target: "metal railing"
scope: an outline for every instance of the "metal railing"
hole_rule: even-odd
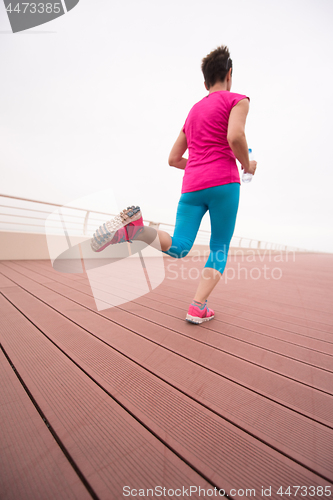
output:
[[[56,209],[61,209],[61,213],[66,222],[66,228],[72,235],[91,235],[99,225],[116,215],[110,213],[85,209],[80,207],[69,207],[54,203],[2,194],[0,194],[0,231],[20,231],[34,233],[45,233],[45,224],[48,216],[52,214]],[[230,246],[236,248],[258,249],[280,251],[299,251],[306,252],[307,250],[295,247],[244,237],[233,235]],[[209,245],[210,231],[202,229],[199,229],[197,237],[195,241],[195,245]],[[145,223],[156,228],[164,230],[172,235],[175,225],[157,222],[144,219]],[[63,234],[63,227],[60,221],[55,220],[47,224],[47,232],[51,230],[55,234]]]

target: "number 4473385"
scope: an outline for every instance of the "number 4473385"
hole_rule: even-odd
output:
[[[12,13],[23,13],[23,14],[27,12],[32,13],[49,13],[47,14],[53,13],[58,14],[61,12],[60,3],[21,3],[21,7],[19,3],[12,7],[12,3],[9,3],[6,8],[7,12]]]
[[[294,486],[292,491],[290,485],[284,492],[282,486],[278,489],[277,494],[281,496],[285,495],[290,496],[304,496],[302,497],[308,496],[313,497],[317,494],[316,498],[323,496],[331,496],[331,486],[325,486],[325,490],[323,486]]]

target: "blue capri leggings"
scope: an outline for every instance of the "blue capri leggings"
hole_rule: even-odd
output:
[[[172,244],[169,250],[162,253],[177,258],[182,258],[186,256],[192,247],[199,229],[202,218],[207,211],[209,211],[211,224],[210,254],[204,267],[215,268],[222,274],[226,265],[230,242],[234,231],[239,202],[240,183],[231,183],[192,192],[182,193],[178,204],[174,234],[172,238]]]

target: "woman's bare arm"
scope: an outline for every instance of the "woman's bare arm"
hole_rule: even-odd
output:
[[[229,117],[227,137],[228,142],[235,156],[241,164],[246,173],[252,170],[249,159],[248,148],[245,133],[245,125],[247,116],[249,109],[249,103],[248,99],[241,99],[232,109]]]
[[[187,149],[188,146],[185,134],[182,129],[176,141],[173,146],[169,156],[169,165],[181,169],[185,169],[187,163],[187,159],[183,157],[183,155]]]

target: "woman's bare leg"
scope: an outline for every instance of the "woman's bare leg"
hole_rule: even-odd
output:
[[[147,243],[151,246],[161,251],[168,251],[172,244],[172,239],[170,235],[166,232],[161,230],[157,230],[153,228],[148,226],[144,226],[144,230],[134,238],[137,240],[143,241]]]
[[[160,247],[154,247],[157,248],[161,248],[162,251],[165,251],[169,250],[172,244],[172,239],[170,235],[166,232],[161,230],[157,230],[159,242]]]
[[[168,251],[172,244],[172,238],[166,231],[158,230],[148,226],[144,226],[144,231],[136,236],[136,240],[143,241],[155,248],[161,251]],[[208,297],[221,278],[222,274],[218,271],[212,268],[204,267],[201,274],[201,278],[195,295],[194,300],[201,302],[205,302]]]
[[[158,230],[148,226],[144,226],[144,231],[136,236],[136,240],[144,241],[153,247],[161,251],[168,251],[172,244],[172,238],[166,231]],[[204,267],[201,274],[200,282],[195,295],[194,300],[204,303],[221,278],[222,274],[218,271],[212,268]]]
[[[200,281],[195,295],[194,300],[204,303],[209,296],[212,291],[219,281],[222,275],[220,272],[212,268],[205,267],[202,271]]]

